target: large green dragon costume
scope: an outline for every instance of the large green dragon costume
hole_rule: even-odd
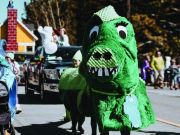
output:
[[[93,103],[94,113],[98,123],[100,130],[120,130],[125,128],[130,130],[135,129],[143,128],[155,122],[155,118],[153,110],[146,92],[146,88],[144,83],[139,77],[138,67],[137,50],[135,35],[132,24],[125,18],[118,15],[112,6],[108,6],[95,13],[88,24],[84,39],[82,54],[83,58],[80,69],[80,73],[85,77],[88,83],[91,88]]]
[[[132,24],[125,18],[118,15],[112,6],[108,6],[95,13],[94,14],[88,23],[87,28],[85,32],[84,42],[82,52],[83,60],[80,66],[80,73],[85,79],[90,88],[92,103],[94,117],[96,118],[100,131],[130,130],[144,128],[155,122],[155,118],[150,101],[147,95],[146,90],[145,84],[139,77],[138,67],[137,50],[135,35]]]

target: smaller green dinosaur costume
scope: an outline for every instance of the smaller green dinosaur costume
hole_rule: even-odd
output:
[[[82,76],[82,75],[79,74],[79,68],[71,68],[67,69],[62,73],[61,78],[59,82],[59,89],[61,94],[61,98],[63,102],[67,102],[65,101],[70,99],[66,99],[65,96],[71,91],[77,92],[78,94],[78,92],[86,89],[87,85],[85,80]]]
[[[150,101],[147,95],[146,90],[145,84],[139,77],[138,67],[137,50],[134,30],[132,25],[126,18],[122,17],[117,14],[112,6],[108,6],[95,13],[90,20],[87,26],[87,29],[85,33],[83,48],[82,52],[83,58],[80,68],[80,72],[86,79],[91,89],[92,98],[93,102],[93,108],[94,116],[97,120],[99,127],[100,131],[107,131],[122,130],[126,129],[131,130],[137,129],[144,128],[155,122],[155,118]]]

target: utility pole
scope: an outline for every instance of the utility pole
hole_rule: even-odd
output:
[[[131,0],[127,0],[127,12],[126,16],[130,21],[131,9]]]

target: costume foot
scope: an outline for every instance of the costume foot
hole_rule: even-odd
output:
[[[77,134],[76,129],[77,128],[72,128],[71,126],[72,132],[72,134],[75,135]]]
[[[81,134],[84,134],[84,129],[82,127],[78,127],[78,132],[79,130]]]

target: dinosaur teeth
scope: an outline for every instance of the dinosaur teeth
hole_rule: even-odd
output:
[[[118,71],[118,67],[110,68],[103,68],[89,67],[88,72],[97,76],[110,76],[117,73]]]
[[[109,76],[109,72],[107,68],[104,69],[105,76]]]
[[[99,69],[94,67],[89,67],[88,71],[90,72],[88,73],[96,74],[97,74],[97,73]]]
[[[110,68],[109,71],[111,75],[116,74],[118,71],[118,67],[113,67],[115,68]]]
[[[94,71],[95,70],[96,73],[99,69],[95,67]]]
[[[103,76],[103,69],[101,68],[99,68],[98,72],[98,76]]]

